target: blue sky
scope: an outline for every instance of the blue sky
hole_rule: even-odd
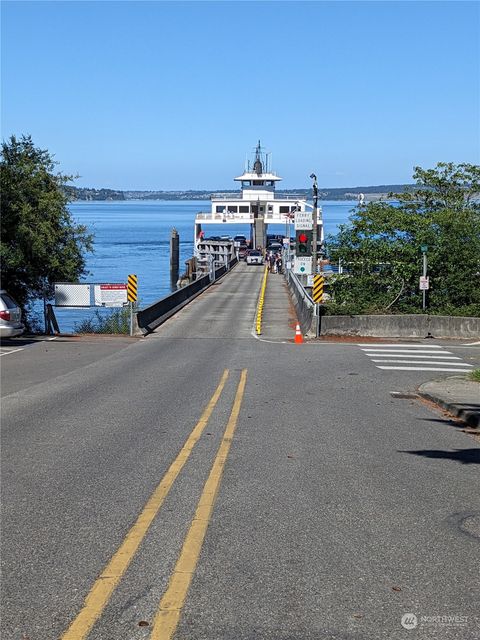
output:
[[[80,174],[77,185],[126,189],[218,189],[234,187],[233,176],[239,174],[259,138],[272,156],[273,169],[284,178],[284,188],[310,187],[309,173],[316,172],[321,186],[359,186],[410,181],[413,166],[433,167],[438,161],[479,163],[480,136],[479,77],[479,4],[475,2],[286,2],[270,1],[168,2],[140,1],[30,2],[2,1],[2,138],[29,132],[37,145],[54,153],[62,171]]]

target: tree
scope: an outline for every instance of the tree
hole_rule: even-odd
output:
[[[419,288],[419,277],[422,273],[422,245],[427,245],[428,269],[430,288],[428,295],[428,310],[434,313],[480,315],[480,166],[468,164],[438,163],[436,168],[425,170],[417,166],[414,171],[415,186],[403,193],[389,195],[395,202],[380,201],[357,207],[350,219],[350,224],[342,226],[337,236],[330,238],[327,244],[329,254],[333,261],[341,260],[348,271],[348,275],[336,277],[332,283],[333,303],[330,310],[339,314],[343,309],[349,312],[419,312],[422,308],[422,297]]]
[[[2,143],[1,151],[0,172],[2,200],[1,238],[0,249],[2,286],[7,289],[23,308],[34,299],[52,295],[53,282],[58,281],[75,281],[85,273],[84,253],[92,250],[92,238],[85,226],[75,224],[68,210],[65,187],[74,177],[54,172],[56,164],[49,152],[35,147],[30,136],[23,136],[19,139],[12,135],[8,141]]]

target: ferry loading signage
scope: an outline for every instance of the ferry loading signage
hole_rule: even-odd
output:
[[[294,258],[294,273],[300,275],[308,275],[312,274],[312,256],[302,256],[298,255],[300,246],[296,246],[296,254]],[[296,232],[301,231],[313,231],[313,219],[311,211],[295,211],[295,228]],[[296,244],[298,245],[299,234],[297,232],[297,240]]]
[[[295,211],[295,230],[313,230],[313,219],[311,211]]]
[[[302,275],[308,275],[312,274],[312,256],[303,257],[295,256],[294,261],[294,273]]]

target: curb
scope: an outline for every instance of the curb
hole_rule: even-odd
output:
[[[473,428],[480,428],[480,411],[466,409],[459,405],[447,402],[432,394],[418,391],[418,395],[433,402],[441,407]]]

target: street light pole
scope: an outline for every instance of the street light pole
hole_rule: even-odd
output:
[[[312,217],[313,221],[312,240],[312,252],[313,274],[317,274],[317,241],[318,219],[318,192],[317,177],[313,172],[310,177],[313,181],[313,206]]]
[[[427,252],[428,248],[427,245],[423,245],[422,244],[421,249],[423,256],[423,278],[425,279],[427,275]],[[426,290],[424,287],[422,290],[422,306],[424,312],[426,309]]]
[[[426,278],[427,272],[427,252],[423,252],[423,274],[424,278]],[[424,288],[422,292],[423,294],[423,309],[425,312],[426,306],[426,291]]]

